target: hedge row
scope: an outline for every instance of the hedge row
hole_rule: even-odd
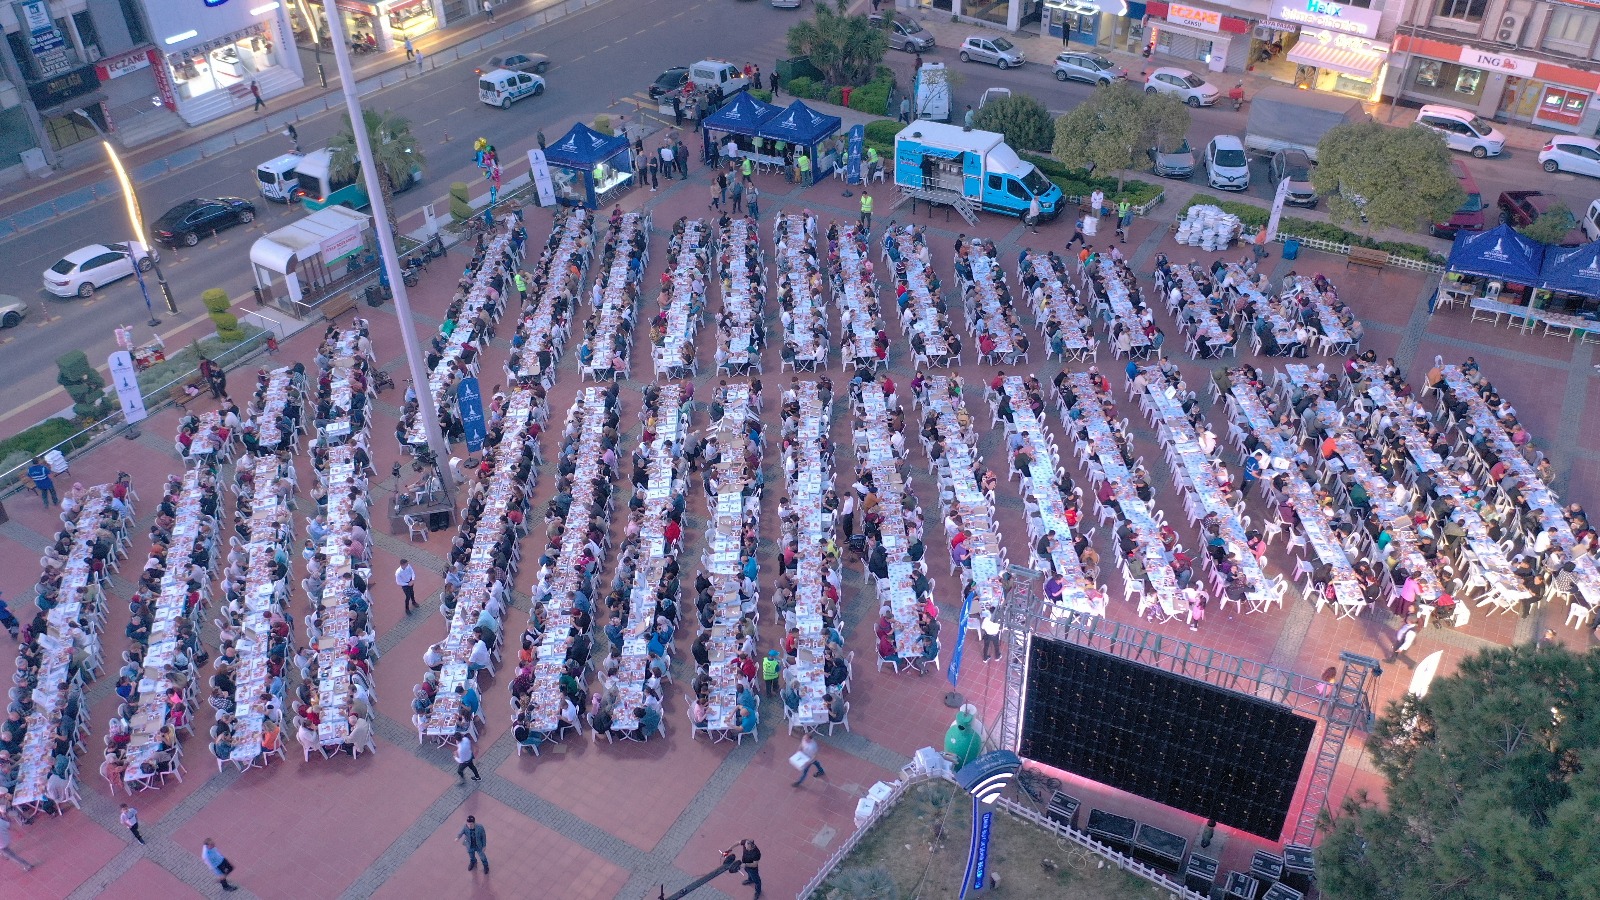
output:
[[[1329,223],[1286,216],[1281,219],[1279,229],[1281,234],[1364,248],[1382,250],[1399,257],[1425,262],[1444,262],[1444,257],[1429,248],[1405,242],[1378,241]],[[1256,205],[1218,198],[1210,195],[1196,194],[1189,205],[1210,204],[1238,217],[1247,228],[1258,229],[1265,227],[1270,219],[1270,210]]]

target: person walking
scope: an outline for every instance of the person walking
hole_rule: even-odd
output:
[[[1118,204],[1118,221],[1115,231],[1120,243],[1126,243],[1126,230],[1131,223],[1132,217],[1131,204],[1124,198]]]
[[[779,692],[782,664],[779,650],[773,648],[762,661],[762,673],[765,696],[777,696]]]
[[[749,154],[741,154],[740,158],[741,174],[744,181],[748,183],[752,181],[753,173],[753,162]]]
[[[258,112],[266,106],[263,97],[256,80],[252,79],[249,88],[254,100],[253,112]]]
[[[655,156],[651,156],[648,161],[647,167],[650,184],[650,190],[653,192],[657,191],[659,183],[660,159]]]
[[[743,182],[739,181],[732,181],[729,192],[729,203],[728,207],[735,215],[742,206],[745,189]]]
[[[748,188],[745,195],[748,215],[751,219],[759,221],[759,201],[760,193],[757,187],[752,183]]]
[[[141,844],[147,844],[141,833],[137,810],[124,802],[120,807],[119,819],[122,825],[127,828],[136,840]]]
[[[770,89],[775,101],[780,93],[780,75],[775,69],[769,77]]]
[[[482,7],[487,17],[488,21],[492,24],[495,22],[494,7],[492,0],[483,0]]]
[[[473,739],[467,734],[462,734],[459,739],[454,756],[457,767],[458,782],[465,783],[464,772],[469,769],[473,772],[473,781],[478,782],[482,780],[478,769],[475,764],[475,759]]]
[[[1035,196],[1030,199],[1029,208],[1024,220],[1024,224],[1030,228],[1031,233],[1039,235],[1038,222],[1042,212],[1042,208],[1038,198]]]
[[[35,456],[27,471],[27,475],[32,481],[46,508],[59,505],[60,499],[53,481],[50,468],[43,460],[42,456]]]
[[[741,884],[754,886],[753,900],[759,900],[762,894],[762,886],[759,867],[761,856],[761,852],[753,839],[745,839],[740,842],[740,861],[743,866],[746,878]]]
[[[237,890],[237,886],[230,883],[228,877],[234,870],[234,865],[218,850],[212,838],[204,838],[201,854],[202,859],[218,879],[223,891],[230,892]]]
[[[720,211],[722,199],[717,182],[714,180],[711,184],[709,190],[709,198],[708,209]]]
[[[718,192],[718,201],[717,208],[721,209],[721,206],[727,202],[727,193],[729,185],[729,179],[726,172],[719,170],[716,176],[715,182]]]
[[[1417,632],[1417,625],[1408,618],[1404,618],[1394,637],[1395,647],[1391,654],[1383,661],[1392,663],[1401,655],[1406,653],[1416,638]]]
[[[519,270],[513,274],[513,283],[519,294],[519,308],[525,303],[527,294],[527,289],[529,282],[529,274],[524,270]]]
[[[909,95],[901,99],[899,110],[899,121],[904,124],[908,124],[912,121],[911,116],[911,111],[912,107]]]
[[[982,661],[986,662],[1003,658],[999,636],[1002,629],[1001,623],[996,616],[994,610],[987,609],[982,612],[979,629],[981,640]]]
[[[681,177],[686,181],[689,175],[689,155],[685,146],[681,139],[675,141],[673,148],[676,164]]]
[[[490,871],[490,865],[485,852],[486,842],[486,831],[481,824],[476,823],[475,816],[469,815],[464,825],[458,834],[458,839],[466,848],[469,855],[469,862],[468,871],[475,870],[478,860],[482,861],[484,874],[488,875]]]
[[[675,93],[672,97],[672,104],[675,126],[680,128],[684,124],[682,104],[680,99]]]
[[[673,173],[675,168],[674,159],[674,152],[671,144],[664,142],[658,151],[660,162],[661,175],[664,179],[669,181],[673,179]]]
[[[1085,233],[1086,223],[1090,220],[1090,215],[1083,215],[1074,221],[1075,230],[1073,234],[1066,244],[1066,249],[1070,250],[1074,245],[1081,242],[1085,246],[1089,245]]]
[[[419,48],[415,48],[415,59],[419,72],[424,70],[424,52]]]
[[[969,103],[965,108],[964,117],[964,128],[969,131],[973,129],[975,115],[972,107]]]
[[[863,190],[860,201],[859,225],[865,233],[870,233],[872,226],[873,198],[867,191]]]
[[[408,61],[414,60],[415,50],[411,39],[408,35],[404,40],[403,44]]]
[[[825,778],[825,771],[817,758],[819,747],[814,735],[808,732],[802,735],[798,751],[791,759],[791,763],[796,765],[800,773],[800,777],[793,784],[794,788],[802,786],[814,766],[816,774],[819,778]]]
[[[395,582],[400,588],[403,594],[405,603],[405,612],[408,616],[414,608],[420,608],[420,604],[416,601],[414,586],[416,575],[415,571],[407,559],[402,559],[395,571]],[[523,289],[522,275],[518,273],[515,277],[519,291]]]
[[[34,866],[14,852],[11,848],[11,827],[13,817],[20,816],[15,807],[8,807],[4,813],[0,813],[0,855],[22,866],[24,872],[30,871]]]
[[[285,134],[292,142],[294,152],[300,152],[300,144],[297,130],[293,124],[290,123],[285,126]]]

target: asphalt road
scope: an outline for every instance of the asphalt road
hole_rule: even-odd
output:
[[[371,108],[397,110],[409,117],[425,158],[424,185],[396,198],[401,219],[445,195],[450,181],[482,179],[472,160],[472,139],[481,134],[497,145],[508,164],[523,156],[540,128],[553,140],[559,123],[603,113],[634,113],[634,97],[645,99],[647,87],[664,68],[708,57],[754,62],[769,71],[798,12],[731,0],[628,0],[595,6],[502,46],[551,56],[545,95],[521,100],[506,112],[478,101],[472,60],[465,60],[406,81],[363,100]],[[0,291],[27,299],[33,307],[21,326],[0,333],[0,376],[8,386],[0,416],[30,404],[29,415],[9,424],[9,433],[68,404],[55,382],[57,355],[80,348],[99,366],[114,348],[113,328],[132,324],[141,343],[152,334],[140,290],[132,277],[105,287],[89,299],[57,300],[41,288],[42,273],[65,253],[89,243],[127,240],[129,229],[120,206],[103,202],[1,244]],[[152,278],[150,288],[164,336],[206,317],[198,296],[207,288],[222,287],[234,298],[236,314],[252,308],[248,249],[257,238],[304,216],[298,206],[287,207],[259,197],[253,172],[257,164],[292,149],[287,138],[276,134],[142,187],[139,194],[147,222],[173,205],[196,196],[243,196],[257,201],[258,217],[252,225],[235,227],[192,248],[161,248],[161,260],[181,313],[166,315]],[[319,148],[344,127],[342,114],[327,113],[297,125],[303,149]]]
[[[1080,82],[1056,82],[1049,63],[1030,62],[1022,67],[1003,71],[987,64],[959,62],[955,48],[941,46],[923,56],[925,61],[943,61],[960,74],[952,102],[952,121],[959,122],[968,103],[975,108],[988,87],[1008,87],[1015,93],[1030,93],[1058,115],[1072,109],[1094,89]],[[1499,158],[1477,160],[1466,154],[1455,154],[1473,176],[1486,203],[1489,228],[1497,222],[1496,200],[1502,191],[1534,189],[1560,198],[1579,217],[1593,200],[1600,197],[1600,180],[1566,173],[1551,175],[1539,168],[1538,151],[1508,148]],[[1225,97],[1216,107],[1193,109],[1189,139],[1201,164],[1190,181],[1196,188],[1218,196],[1226,193],[1205,187],[1202,155],[1206,144],[1217,134],[1243,135],[1250,108],[1235,111]],[[1269,183],[1264,161],[1253,161],[1254,174],[1248,196],[1270,204],[1276,187]],[[888,61],[901,77],[901,84],[910,84],[912,57],[891,51]],[[1414,119],[1416,111],[1403,108],[1394,110],[1384,105],[1377,118],[1400,125]],[[1235,81],[1225,73],[1212,75],[1209,79],[1224,95]],[[1448,243],[1417,235],[1417,242],[1445,249]],[[1138,67],[1130,67],[1130,75],[1137,79]],[[1141,177],[1156,181],[1146,170]]]

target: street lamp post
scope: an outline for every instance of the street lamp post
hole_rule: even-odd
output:
[[[177,315],[179,311],[169,285],[160,267],[158,254],[152,250],[147,242],[141,208],[129,176],[109,140],[103,137],[102,144],[110,161],[124,198],[126,208],[138,246],[144,250],[151,261],[166,308],[170,314]],[[151,303],[139,267],[140,260],[134,259],[134,267],[148,307]],[[160,324],[152,309],[151,326]]]
[[[413,324],[406,287],[395,244],[395,237],[388,225],[388,211],[360,104],[341,15],[328,15],[328,33],[340,78],[371,209],[383,267],[391,287],[410,376],[415,387],[419,405],[418,414],[424,424],[429,449],[433,454],[448,503],[453,511],[453,479],[449,465],[443,463],[448,457],[449,445],[444,439],[433,397],[428,388],[429,381],[423,355]]]

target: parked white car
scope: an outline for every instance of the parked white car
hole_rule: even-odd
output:
[[[1023,50],[1002,37],[990,37],[968,36],[962,44],[958,55],[962,62],[977,61],[995,65],[1002,69],[1020,66],[1026,61]]]
[[[1443,135],[1450,149],[1470,153],[1477,158],[1499,156],[1504,149],[1505,137],[1492,124],[1470,111],[1450,106],[1432,104],[1424,106],[1419,110],[1415,124],[1435,131]]]
[[[1237,136],[1223,134],[1213,138],[1206,147],[1205,156],[1208,183],[1212,188],[1243,191],[1248,189],[1250,178],[1248,159],[1243,143]]]
[[[46,291],[58,297],[89,297],[100,287],[134,274],[133,255],[126,243],[88,245],[67,255],[43,273],[43,282]],[[159,258],[157,254],[141,252],[138,264],[139,272],[148,272]]]
[[[1149,93],[1164,93],[1176,96],[1191,107],[1212,106],[1217,102],[1221,92],[1217,88],[1198,76],[1183,69],[1172,67],[1162,67],[1150,72],[1146,82],[1145,91]]]
[[[1588,137],[1563,135],[1551,139],[1543,148],[1538,157],[1540,164],[1546,172],[1553,173],[1565,171],[1600,178],[1600,140]]]

